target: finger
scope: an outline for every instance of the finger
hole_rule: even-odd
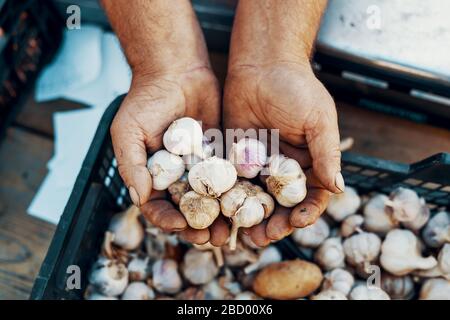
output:
[[[230,228],[228,224],[225,219],[221,216],[219,216],[210,227],[210,240],[209,240],[212,245],[215,246],[219,247],[225,245],[230,235]]]
[[[259,224],[247,229],[246,231],[250,237],[253,243],[260,247],[264,247],[269,245],[271,243],[271,239],[267,237],[266,232],[267,225],[267,221],[265,220]]]
[[[158,190],[152,189],[151,194],[149,198],[149,201],[156,200],[163,200],[167,199],[167,190]]]
[[[277,206],[273,214],[269,219],[266,230],[266,234],[269,239],[276,241],[280,240],[284,238],[292,233],[294,229],[289,220],[290,214],[292,210],[281,206]]]
[[[126,118],[125,119],[120,109],[119,112],[115,118],[111,127],[111,136],[114,151],[118,165],[118,171],[129,191],[130,198],[135,205],[139,207],[148,201],[152,188],[152,181],[150,173],[147,167],[147,154],[143,136],[137,126],[130,125]]]
[[[146,219],[152,224],[166,232],[180,231],[187,228],[187,224],[186,220],[182,214],[177,210],[174,207],[171,203],[165,200],[152,200],[143,205],[141,209],[145,219]]]
[[[330,193],[329,191],[321,188],[311,188],[308,192],[306,198],[292,210],[290,217],[290,224],[295,227],[302,228],[310,225],[314,223],[321,215],[325,210],[328,204]]]
[[[301,148],[295,147],[286,142],[280,141],[280,149],[282,153],[288,157],[296,160],[300,165],[303,170],[304,170],[311,167],[312,163],[312,159],[310,155],[309,150],[305,148]]]
[[[204,244],[209,241],[210,237],[210,233],[208,229],[203,229],[199,230],[189,227],[184,230],[179,232],[179,234],[180,238],[190,243],[196,244],[200,244],[198,245]]]

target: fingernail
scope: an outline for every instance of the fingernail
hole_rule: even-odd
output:
[[[134,187],[130,186],[132,187],[129,187],[129,194],[132,201],[135,206],[140,207],[140,199],[138,194]]]
[[[346,191],[345,190],[345,184],[344,179],[340,171],[336,175],[335,182],[335,186],[342,192]]]

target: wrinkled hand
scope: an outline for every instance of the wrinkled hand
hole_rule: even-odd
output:
[[[336,111],[332,97],[314,75],[309,63],[276,62],[266,65],[255,66],[245,65],[232,67],[229,71],[225,86],[223,119],[225,128],[258,129],[280,129],[280,152],[298,161],[307,175],[307,197],[292,210],[284,208],[278,208],[269,220],[244,231],[249,234],[254,243],[261,246],[267,245],[273,240],[279,240],[291,233],[294,227],[304,227],[314,223],[326,208],[331,193],[341,193],[344,188],[344,183],[340,170],[339,136]]]

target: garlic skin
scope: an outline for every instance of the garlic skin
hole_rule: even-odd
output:
[[[348,300],[345,294],[342,293],[342,292],[330,289],[322,291],[319,293],[311,297],[311,300]]]
[[[388,273],[383,273],[381,277],[381,286],[384,291],[387,292],[392,299],[399,299],[403,300],[412,298],[414,294],[414,283],[411,277],[407,275],[408,276],[403,276],[399,277],[392,275]]]
[[[317,250],[314,256],[315,261],[325,270],[331,270],[337,268],[342,267],[346,264],[344,263],[345,257],[344,250],[340,238],[334,237],[336,238],[329,238],[325,240],[322,244]]]
[[[114,244],[126,250],[131,251],[137,249],[141,244],[144,238],[144,229],[139,219],[141,212],[136,206],[132,206],[126,210],[113,216],[110,222],[108,229],[110,232],[114,234],[113,241]]]
[[[364,217],[358,214],[352,214],[354,215],[347,216],[342,222],[340,229],[340,235],[345,238],[349,237],[357,231],[361,232],[361,228],[364,222]]]
[[[445,279],[450,281],[450,244],[445,244],[440,251],[438,257],[438,267],[440,270],[442,275]]]
[[[413,231],[417,231],[421,229],[428,221],[431,215],[430,211],[423,198],[420,198],[420,201],[421,207],[418,214],[415,219],[414,219],[410,221],[405,221],[401,223],[404,227]]]
[[[127,267],[130,281],[143,281],[148,277],[149,273],[149,262],[150,258],[148,257],[142,258],[138,257],[134,257],[129,263]]]
[[[154,288],[158,291],[162,293],[173,294],[179,292],[182,286],[182,280],[178,272],[177,268],[178,268],[177,264],[174,260],[170,259],[162,259],[164,260],[159,260],[154,263],[152,269],[152,283]]]
[[[202,153],[201,155],[191,154],[186,154],[182,156],[183,161],[185,165],[187,171],[191,170],[192,167],[203,160],[212,157],[214,153],[214,149],[212,145],[206,136],[203,136],[202,147]]]
[[[438,248],[445,243],[450,243],[450,213],[444,211],[440,211],[442,212],[437,213],[429,220],[422,233],[422,237],[427,246],[434,248]]]
[[[364,283],[363,285],[359,285],[352,289],[352,290],[349,295],[350,300],[390,300],[389,296],[386,292],[379,288],[374,286],[375,287],[367,287]]]
[[[339,222],[343,220],[347,217],[351,215],[356,213],[359,208],[361,204],[361,199],[355,189],[349,186],[345,186],[345,192],[338,194],[334,194],[330,197],[330,201],[327,208],[327,212],[335,221]]]
[[[205,196],[198,194],[194,191],[189,191],[181,197],[179,206],[181,212],[185,217],[189,226],[195,229],[204,229],[210,226],[218,216],[220,212],[220,207],[219,202],[215,199]]]
[[[346,270],[339,268],[337,268],[329,272],[324,275],[324,281],[322,286],[322,290],[331,290],[341,292],[344,296],[348,295],[354,284],[355,280],[352,274]]]
[[[230,161],[213,156],[193,166],[189,172],[188,177],[189,182],[193,190],[202,195],[208,196],[216,198],[233,187],[237,179],[237,174],[236,170]]]
[[[229,153],[229,159],[233,164],[236,169],[238,176],[250,179],[255,178],[258,174],[263,168],[266,163],[267,159],[267,153],[266,148],[264,144],[258,140],[250,138],[244,138],[233,144]]]
[[[257,271],[267,266],[272,263],[281,262],[282,258],[280,251],[275,246],[271,245],[261,250],[260,254],[257,261],[251,264],[250,264],[244,268],[244,272],[247,274]]]
[[[352,266],[364,265],[373,261],[377,258],[380,252],[381,242],[380,238],[376,234],[365,232],[361,232],[363,233],[356,234],[346,239],[343,244],[346,259]]]
[[[322,218],[318,218],[315,223],[304,228],[298,228],[292,233],[292,237],[295,242],[299,245],[303,247],[312,248],[316,248],[321,245],[326,238],[330,235],[330,229],[328,223]]]
[[[383,235],[390,231],[398,226],[398,220],[393,219],[392,215],[387,212],[386,203],[390,200],[387,196],[382,194],[378,194],[371,198],[369,200],[364,207],[363,211],[364,219],[364,228],[368,231]]]
[[[158,190],[164,190],[168,188],[171,184],[176,182],[185,172],[185,166],[182,158],[165,150],[159,150],[150,157],[147,163],[147,167],[151,173],[152,179],[152,185],[153,189]]]
[[[154,291],[143,282],[131,282],[125,290],[121,297],[122,300],[152,300],[156,297]]]
[[[268,192],[273,195],[279,204],[285,207],[293,207],[302,201],[306,196],[307,191],[306,186],[306,177],[302,169],[296,160],[288,158],[281,154],[274,154],[269,158],[268,163],[269,176],[267,177],[266,181]]]
[[[426,281],[422,286],[420,293],[420,300],[450,300],[450,281],[444,279],[438,278],[434,278]]]
[[[202,155],[202,148],[203,134],[201,126],[196,120],[188,117],[184,117],[176,120],[169,126],[163,136],[163,142],[165,149],[174,154],[178,155],[197,154],[201,157]]]
[[[232,222],[232,227],[230,237],[230,247],[233,251],[236,247],[236,244],[239,227],[251,227],[261,222],[265,218],[269,217],[273,212],[275,205],[273,200],[270,195],[264,192],[262,188],[247,181],[238,181],[234,187],[222,195],[220,199],[220,204],[223,215],[230,218]]]
[[[417,269],[424,270],[431,269],[437,265],[436,259],[432,256],[425,258],[421,257],[420,243],[417,237],[409,230],[394,229],[388,233],[381,247],[380,263],[384,269],[394,275],[400,276],[405,275]]]
[[[387,208],[388,210],[397,221],[403,222],[414,221],[420,213],[422,209],[422,203],[419,197],[415,191],[407,188],[399,187],[391,192],[389,196],[389,201],[386,202]]]
[[[182,271],[185,278],[192,284],[197,285],[205,284],[209,282],[218,275],[219,269],[215,263],[213,253],[210,251],[202,251],[192,248],[185,254],[183,262]]]
[[[168,187],[168,191],[171,196],[171,200],[177,205],[179,205],[179,203],[183,195],[189,191],[190,191],[190,185],[189,185],[187,173],[184,173],[180,178],[179,180],[173,183]]]
[[[127,269],[125,265],[112,260],[107,259],[101,256],[94,264],[91,272],[89,276],[89,282],[100,294],[105,295],[111,297],[117,296],[123,293],[128,284],[128,273]]]

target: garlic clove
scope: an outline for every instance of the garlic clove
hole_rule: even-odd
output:
[[[349,263],[354,266],[360,265],[371,262],[377,259],[380,252],[381,242],[380,238],[374,233],[362,232],[363,233],[356,234],[348,238],[344,241],[343,246],[346,258]]]
[[[420,293],[420,300],[450,300],[450,281],[444,279],[438,278],[434,278],[426,281],[422,286]]]
[[[209,282],[218,275],[219,269],[215,263],[213,253],[210,251],[201,251],[191,247],[185,255],[183,260],[182,271],[185,278],[192,284],[197,285],[205,284]]]
[[[358,214],[355,214],[348,216],[343,220],[341,225],[339,234],[343,237],[346,238],[352,235],[356,232],[362,232],[361,228],[364,222],[364,217]]]
[[[317,250],[314,256],[314,260],[325,270],[330,270],[344,266],[345,256],[343,247],[340,238],[334,237],[336,238],[329,238],[325,240]]]
[[[131,282],[125,290],[121,297],[122,300],[152,300],[156,297],[154,291],[143,282]]]
[[[441,246],[445,243],[450,243],[450,212],[442,211],[437,213],[429,220],[422,233],[422,237],[425,242],[428,246],[433,248],[437,248]]]
[[[366,285],[359,285],[352,289],[352,290],[349,295],[350,300],[390,300],[390,298],[388,294],[384,291],[378,287],[372,286],[374,287],[369,287]]]
[[[170,259],[164,259],[156,261],[153,265],[152,270],[152,283],[154,288],[158,291],[162,293],[173,294],[179,292],[182,286],[182,280],[178,272],[178,268],[177,264],[174,260]]]
[[[167,129],[163,136],[163,142],[165,149],[174,154],[178,155],[195,154],[202,155],[202,151],[203,134],[201,126],[196,120],[188,117],[184,117],[174,121]]]
[[[271,245],[266,248],[262,249],[260,253],[257,261],[251,264],[250,264],[243,269],[246,274],[254,272],[259,270],[273,263],[279,262],[283,259],[280,252],[275,246]]]
[[[318,218],[315,223],[311,225],[304,228],[299,228],[294,231],[292,235],[293,240],[299,245],[305,247],[312,248],[316,248],[322,244],[325,239],[330,235],[330,229],[328,225],[323,218]]]
[[[420,202],[421,206],[418,214],[415,219],[414,219],[410,221],[405,221],[401,223],[404,227],[409,229],[413,231],[417,231],[421,229],[428,221],[430,217],[430,211],[423,198],[420,198]]]
[[[364,226],[367,231],[374,232],[383,235],[390,231],[398,226],[398,221],[393,218],[391,214],[389,214],[385,204],[390,201],[386,195],[380,194],[371,197],[364,207],[363,213],[364,215]]]
[[[138,248],[141,244],[144,238],[144,229],[139,219],[141,213],[139,209],[135,206],[131,206],[130,208],[123,212],[117,214],[113,216],[110,222],[108,229],[110,232],[114,234],[113,243],[118,246],[126,250],[134,250]]]
[[[100,293],[104,295],[113,297],[122,294],[128,284],[128,272],[126,266],[113,260],[111,260],[101,257],[94,263],[91,272],[89,276],[89,283]]]
[[[159,150],[150,157],[148,161],[147,166],[151,174],[152,178],[153,185],[153,189],[158,190],[164,190],[168,188],[171,184],[176,182],[185,172],[185,166],[182,158],[165,150]]]
[[[392,215],[395,220],[402,222],[410,222],[415,220],[420,213],[422,209],[422,204],[420,199],[417,193],[413,190],[406,188],[400,187],[391,192],[389,196],[389,201],[386,202],[389,211]]]
[[[359,208],[361,204],[361,199],[355,189],[349,186],[345,186],[345,192],[338,194],[333,194],[330,199],[330,201],[327,208],[327,212],[334,220],[339,222],[345,219],[346,217],[356,213]]]
[[[204,229],[210,226],[218,216],[220,212],[220,207],[219,203],[216,199],[205,196],[198,194],[194,191],[189,191],[181,197],[180,202],[180,210],[185,217],[187,222],[189,226],[195,229]]]
[[[388,273],[383,273],[381,277],[381,286],[384,291],[389,294],[392,299],[399,299],[403,300],[412,298],[414,294],[414,284],[413,279],[409,276],[402,276],[400,277],[392,275]]]
[[[233,164],[236,169],[238,176],[250,179],[255,178],[258,174],[263,168],[267,160],[266,148],[264,144],[256,139],[248,138],[243,138],[237,143],[233,143],[229,155],[229,159]]]
[[[322,286],[322,290],[331,290],[341,292],[344,296],[348,295],[354,284],[354,278],[352,274],[346,270],[340,268],[336,268],[329,272],[324,275],[324,281]]]
[[[130,281],[144,281],[148,276],[150,272],[149,267],[149,262],[150,258],[148,257],[142,258],[138,257],[134,257],[129,263],[127,267]]]
[[[180,178],[179,180],[171,184],[168,188],[168,190],[171,196],[171,200],[178,206],[182,196],[189,191],[190,191],[190,185],[189,185],[187,173],[184,173]]]
[[[312,296],[311,299],[312,300],[348,300],[346,296],[342,292],[334,290],[328,289],[330,290],[326,290],[322,291],[316,295]]]
[[[233,165],[227,160],[219,158],[214,156],[203,161],[193,166],[189,172],[188,177],[189,182],[193,190],[202,195],[208,196],[216,198],[233,187],[237,179],[237,173]]]

